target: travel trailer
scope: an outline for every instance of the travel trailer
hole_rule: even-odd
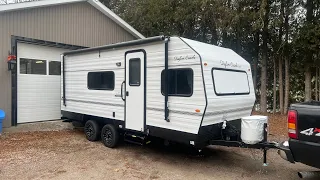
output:
[[[213,140],[229,140],[239,136],[242,117],[250,116],[255,100],[255,95],[250,64],[232,50],[179,37],[172,37],[161,36],[127,42],[67,52],[62,55],[62,97],[61,104],[62,118],[82,122],[88,140],[93,141],[101,138],[104,145],[111,148],[116,146],[120,138],[144,140],[150,137],[156,137],[169,141],[182,143],[198,147],[205,147]]]

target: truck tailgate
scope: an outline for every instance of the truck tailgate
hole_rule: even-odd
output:
[[[297,122],[297,127],[298,139],[301,141],[320,143],[320,102],[309,102],[307,103],[295,104],[291,106],[290,110],[297,110],[298,115]]]

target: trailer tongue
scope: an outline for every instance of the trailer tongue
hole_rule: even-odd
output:
[[[254,133],[248,134],[246,135],[250,138],[253,139],[257,139],[261,138],[262,140],[263,141],[255,142],[249,142],[243,139],[244,137],[236,139],[237,140],[231,140],[231,138],[227,137],[222,140],[211,140],[209,144],[214,145],[230,147],[248,148],[251,149],[259,149],[263,150],[263,165],[267,167],[267,151],[270,149],[275,149],[284,151],[287,155],[287,157],[292,157],[292,155],[289,149],[284,146],[282,146],[277,142],[269,142],[268,139],[268,123],[266,122],[262,124],[258,122],[256,126],[252,126],[251,129]],[[246,122],[246,118],[243,118],[242,121],[242,131],[246,128],[243,127],[244,126]],[[263,116],[252,116],[248,118],[252,119],[263,118]],[[246,130],[250,131],[250,128],[247,127]],[[249,136],[251,135],[255,135],[258,137]],[[247,133],[249,132],[241,132],[243,135],[243,133]]]

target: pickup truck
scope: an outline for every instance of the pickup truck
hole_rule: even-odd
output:
[[[291,105],[288,114],[288,130],[289,140],[282,143],[280,145],[284,150],[278,152],[283,159],[289,160],[292,163],[299,162],[316,168],[320,168],[320,102],[316,101],[310,101],[312,102],[307,102],[295,104]]]

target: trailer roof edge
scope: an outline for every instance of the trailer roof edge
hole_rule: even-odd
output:
[[[154,37],[148,38],[136,40],[125,42],[124,42],[113,44],[101,46],[90,48],[83,49],[79,50],[71,51],[63,53],[64,56],[69,55],[80,53],[84,53],[93,51],[106,50],[111,49],[124,47],[128,46],[132,46],[145,44],[160,41],[164,41],[166,38],[166,36],[158,36]]]

